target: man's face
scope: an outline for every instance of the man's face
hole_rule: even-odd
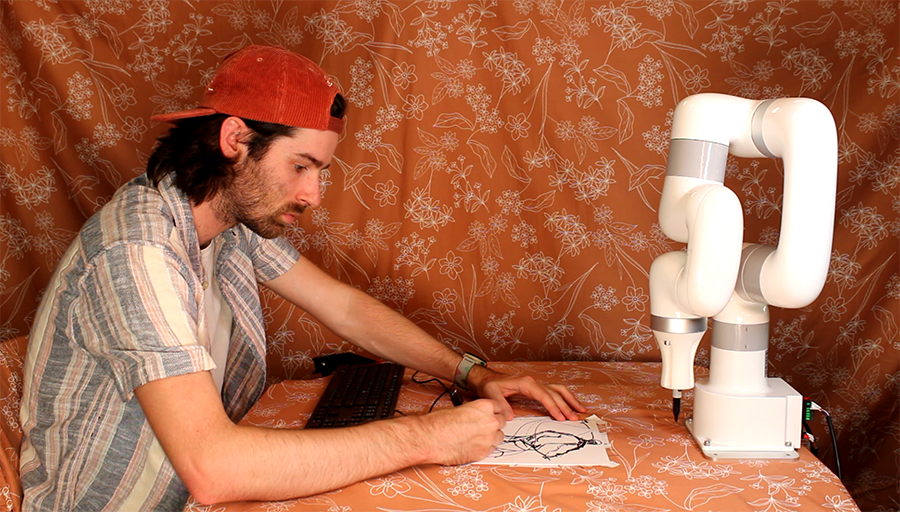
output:
[[[258,161],[251,160],[244,154],[236,167],[236,173],[232,185],[221,194],[221,200],[217,206],[216,213],[220,220],[240,222],[265,239],[279,237],[308,206],[317,207],[320,202],[320,171],[330,165],[339,137],[338,133],[308,129],[298,129],[291,137],[280,137],[273,142],[264,156]]]

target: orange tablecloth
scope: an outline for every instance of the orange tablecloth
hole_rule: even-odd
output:
[[[526,362],[520,363],[491,363],[492,367],[511,374],[529,374],[540,380],[567,384],[592,413],[609,422],[610,460],[620,463],[618,467],[572,467],[539,469],[472,465],[452,467],[432,466],[414,467],[313,497],[277,502],[251,502],[222,504],[206,507],[190,502],[186,510],[217,512],[256,511],[484,511],[508,512],[703,511],[802,511],[821,510],[847,512],[860,510],[835,474],[807,450],[801,449],[799,461],[713,461],[705,458],[684,426],[684,418],[691,416],[690,395],[686,393],[685,406],[679,423],[673,421],[670,392],[659,387],[659,363],[561,362]],[[286,381],[272,386],[242,422],[274,428],[302,428],[329,379]],[[436,386],[411,383],[409,370],[397,407],[408,414],[427,410],[441,389]],[[546,414],[536,402],[520,401],[513,404],[519,414]],[[443,398],[435,407],[450,407],[449,399]]]

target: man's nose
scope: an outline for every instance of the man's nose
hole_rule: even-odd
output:
[[[321,191],[320,178],[321,174],[319,172],[315,172],[304,178],[301,183],[296,196],[296,201],[314,208],[319,206],[321,202]]]

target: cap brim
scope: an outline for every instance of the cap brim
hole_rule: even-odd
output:
[[[189,118],[205,116],[218,113],[218,111],[212,108],[204,107],[194,109],[151,116],[151,120],[157,122],[165,122],[170,123]]]

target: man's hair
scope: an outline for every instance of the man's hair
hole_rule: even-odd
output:
[[[233,182],[236,159],[225,157],[219,146],[219,136],[222,124],[229,114],[214,114],[206,116],[178,120],[166,135],[161,136],[148,161],[147,175],[151,183],[156,187],[168,173],[174,173],[175,184],[196,206],[212,198],[220,191],[228,187]],[[261,122],[242,119],[251,131],[247,140],[243,141],[248,146],[248,159],[258,161],[265,156],[272,143],[280,137],[291,136],[298,128],[274,123]],[[335,98],[331,108],[332,117],[342,118],[346,107],[345,99],[339,93]]]

